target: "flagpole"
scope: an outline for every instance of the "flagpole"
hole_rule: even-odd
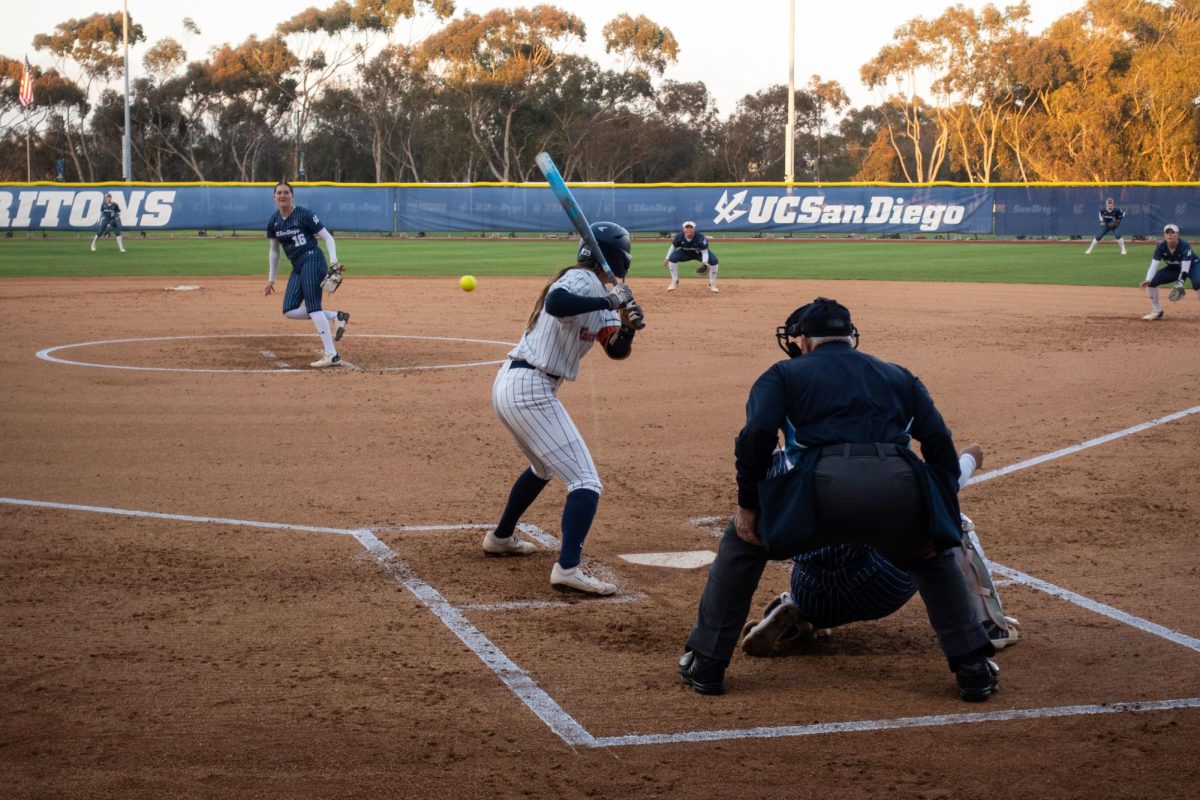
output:
[[[26,144],[27,166],[27,182],[32,182],[31,153],[31,124],[28,106],[23,109],[26,125]]]
[[[131,164],[131,146],[130,116],[129,50],[128,13],[128,2],[126,0],[123,4],[124,73],[124,130],[122,151],[123,169],[123,181],[128,182],[132,181]]]

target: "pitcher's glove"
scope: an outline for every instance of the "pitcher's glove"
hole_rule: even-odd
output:
[[[695,271],[697,275],[707,275],[709,272],[709,265],[702,263],[696,267]]]
[[[621,309],[619,313],[620,322],[624,329],[635,331],[645,328],[644,312],[635,300]]]
[[[1186,295],[1186,290],[1184,287],[1184,280],[1182,275],[1175,283],[1171,291],[1169,292],[1168,299],[1173,302],[1181,300]]]
[[[335,262],[329,266],[327,274],[321,283],[321,288],[326,292],[332,294],[338,289],[343,279],[344,267],[339,262]]]

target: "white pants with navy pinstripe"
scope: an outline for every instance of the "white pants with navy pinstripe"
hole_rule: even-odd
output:
[[[507,360],[499,371],[493,385],[492,400],[495,413],[511,434],[537,476],[544,479],[559,478],[566,484],[568,492],[578,489],[590,489],[601,494],[602,488],[593,459],[577,427],[556,395],[557,386],[562,382],[537,369],[515,368]]]

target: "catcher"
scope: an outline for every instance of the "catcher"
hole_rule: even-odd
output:
[[[1121,209],[1115,207],[1113,197],[1108,197],[1105,201],[1105,205],[1099,212],[1100,231],[1093,239],[1085,254],[1090,254],[1094,248],[1104,236],[1111,232],[1115,240],[1120,246],[1122,255],[1127,254],[1125,243],[1118,229],[1123,219],[1124,213]]]
[[[311,318],[324,345],[324,356],[310,365],[315,368],[323,368],[342,364],[335,345],[343,335],[351,314],[343,311],[327,311],[322,308],[322,291],[335,292],[342,280],[344,268],[337,260],[334,238],[312,211],[295,205],[293,188],[288,182],[282,181],[275,186],[274,197],[277,209],[267,224],[267,236],[270,240],[269,257],[269,275],[264,291],[265,295],[272,295],[282,248],[292,265],[292,271],[284,294],[283,315],[290,319]],[[331,264],[327,267],[325,257],[318,245],[318,239],[325,242]],[[331,331],[330,321],[336,324]]]
[[[1143,320],[1152,321],[1163,320],[1164,314],[1160,301],[1158,286],[1174,283],[1167,299],[1173,302],[1180,300],[1186,295],[1184,281],[1190,278],[1193,290],[1198,291],[1197,298],[1200,299],[1200,292],[1197,279],[1193,269],[1195,258],[1192,246],[1186,241],[1180,238],[1178,225],[1171,223],[1164,226],[1164,240],[1157,245],[1145,278],[1139,285],[1146,289],[1152,308],[1151,313],[1143,316]]]
[[[746,624],[741,648],[749,656],[770,657],[783,655],[818,634],[848,623],[883,618],[899,610],[918,590],[910,575],[892,564],[879,550],[866,544],[839,544],[794,556],[789,591],[771,600],[760,621]],[[972,520],[961,514],[963,541],[957,554],[973,601],[977,619],[982,623],[997,651],[1015,643],[1020,637],[1019,620],[1005,615]],[[797,459],[802,449],[789,430],[785,449],[777,450],[770,475],[785,473]],[[979,444],[971,444],[960,453],[960,488],[966,484],[971,474],[982,465],[983,453]]]

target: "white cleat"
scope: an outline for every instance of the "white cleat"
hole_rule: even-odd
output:
[[[319,360],[311,363],[310,366],[314,368],[322,368],[341,365],[340,355],[327,353]]]
[[[617,587],[612,584],[599,580],[586,573],[578,566],[568,569],[564,569],[556,562],[553,567],[550,579],[551,585],[557,589],[570,589],[585,593],[606,596],[615,594]]]
[[[677,280],[673,280],[668,284],[667,291],[670,292],[676,290],[678,287],[679,283]]]
[[[95,252],[96,250],[96,246],[94,242],[93,242],[90,247],[91,252]]]
[[[719,290],[716,285],[709,285],[708,287],[711,293],[719,293]]]
[[[1164,317],[1164,313],[1161,309],[1160,311],[1152,312],[1144,316],[1143,315],[1141,319],[1148,321],[1153,321],[1162,320]]]
[[[534,552],[535,548],[532,543],[521,540],[514,534],[504,538],[496,537],[493,532],[488,532],[483,541],[483,550],[486,555],[491,556],[518,555],[528,555]]]

